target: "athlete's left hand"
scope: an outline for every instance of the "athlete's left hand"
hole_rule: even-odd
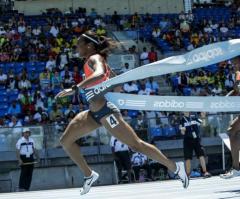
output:
[[[71,89],[65,89],[57,94],[55,97],[55,99],[68,96],[73,95],[75,91],[74,90],[70,88]]]

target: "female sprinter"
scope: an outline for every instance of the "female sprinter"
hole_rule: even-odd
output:
[[[89,105],[89,110],[81,112],[71,121],[60,139],[62,146],[71,158],[79,167],[85,176],[83,188],[81,190],[81,195],[88,193],[93,183],[98,179],[99,175],[89,167],[84,158],[80,153],[79,147],[75,142],[75,141],[101,126],[103,125],[112,135],[127,145],[135,151],[142,153],[164,165],[173,172],[180,177],[183,183],[183,187],[187,188],[189,184],[189,181],[185,171],[184,163],[182,162],[175,163],[163,155],[156,147],[141,140],[134,131],[123,119],[118,108],[113,103],[109,102],[103,97],[99,97],[96,99],[90,100]],[[76,87],[82,89],[96,85],[114,76],[114,74],[107,64],[106,60],[108,51],[113,48],[114,43],[110,38],[102,37],[98,37],[94,32],[87,32],[81,35],[78,42],[78,50],[81,56],[87,59],[84,65],[84,71],[86,79],[74,87],[64,90],[56,95],[56,97],[62,97],[72,95]]]

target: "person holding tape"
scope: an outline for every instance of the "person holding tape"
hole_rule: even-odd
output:
[[[227,129],[229,134],[230,140],[231,149],[232,163],[232,169],[228,172],[224,174],[221,174],[220,177],[224,179],[229,179],[231,178],[240,176],[239,158],[240,144],[240,116],[238,115],[231,123],[228,129]],[[228,93],[227,96],[240,96],[240,72],[237,72],[236,77],[236,82],[234,85],[233,90]]]
[[[99,127],[103,126],[116,138],[126,144],[135,151],[142,153],[164,165],[181,178],[184,188],[188,188],[189,182],[183,162],[176,163],[170,160],[159,151],[156,147],[141,140],[130,126],[123,119],[118,108],[113,104],[105,99],[105,97],[100,95],[99,97],[91,99],[89,102],[89,110],[81,112],[70,122],[60,140],[63,147],[73,161],[77,164],[84,174],[85,178],[83,187],[81,190],[81,195],[88,193],[92,185],[99,178],[99,174],[91,169],[86,162],[83,156],[79,152],[79,146],[74,142]],[[84,71],[86,79],[77,85],[69,89],[65,89],[56,95],[56,98],[73,95],[76,89],[85,89],[103,82],[107,80],[115,75],[106,62],[108,53],[115,45],[111,39],[103,36],[99,37],[95,33],[88,31],[80,36],[78,42],[78,50],[80,55],[86,59],[84,66]]]

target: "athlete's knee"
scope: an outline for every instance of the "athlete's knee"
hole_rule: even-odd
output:
[[[76,127],[76,123],[75,122],[71,122],[65,130],[63,134],[60,138],[60,141],[61,145],[65,147],[66,148],[72,145],[73,141],[71,139],[71,132],[75,131]]]

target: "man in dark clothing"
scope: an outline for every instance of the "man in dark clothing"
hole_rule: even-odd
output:
[[[195,117],[190,116],[190,112],[184,112],[184,116],[183,116],[180,124],[180,128],[181,132],[184,136],[184,144],[183,142],[184,148],[184,157],[186,161],[186,171],[188,176],[190,176],[191,170],[191,160],[193,155],[193,151],[195,151],[196,156],[199,158],[200,162],[203,172],[203,176],[206,177],[210,177],[211,175],[207,172],[205,159],[204,156],[204,150],[200,142],[200,136],[199,127],[202,122],[202,120],[194,116]]]

